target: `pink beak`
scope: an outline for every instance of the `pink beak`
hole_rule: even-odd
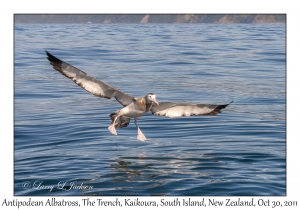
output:
[[[157,105],[159,106],[159,103],[157,102],[155,98],[153,98],[152,101],[153,102]]]

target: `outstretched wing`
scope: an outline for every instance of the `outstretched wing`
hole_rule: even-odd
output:
[[[222,109],[223,109],[231,103],[224,105],[203,104],[196,104],[180,103],[166,102],[163,102],[159,103],[159,106],[155,105],[151,108],[152,114],[157,115],[164,116],[172,118],[178,118],[183,116],[190,117],[188,116],[193,116],[214,115],[220,113]]]
[[[87,91],[93,94],[93,95],[101,97],[111,99],[109,98],[115,97],[116,100],[124,106],[128,105],[132,102],[133,98],[133,97],[129,95],[124,93],[117,89],[91,76],[71,65],[57,58],[48,52],[46,50],[47,57],[54,69],[75,82],[78,85]]]

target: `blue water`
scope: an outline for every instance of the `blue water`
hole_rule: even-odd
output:
[[[85,24],[72,24],[52,25],[15,25],[14,116],[14,195],[21,195],[164,195],[169,196],[192,195],[204,196],[209,195],[249,195],[286,195],[286,31],[285,24],[144,24],[111,24],[107,25]],[[142,96],[150,92],[156,93],[158,102],[169,101],[222,104],[235,101],[218,115],[173,119],[147,114],[137,122],[148,139],[144,143],[136,140],[136,128],[133,122],[126,128],[119,129],[116,137],[106,130],[110,123],[109,114],[121,108],[118,102],[93,96],[53,69],[46,58],[45,50],[93,76],[134,96]],[[72,182],[87,189],[72,189]],[[54,186],[53,190],[43,188]]]

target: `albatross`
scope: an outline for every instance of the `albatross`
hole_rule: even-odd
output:
[[[196,116],[215,115],[234,101],[224,105],[206,104],[179,103],[173,102],[164,102],[158,103],[156,99],[156,95],[152,93],[149,93],[142,97],[134,97],[123,92],[93,77],[73,66],[59,59],[46,51],[47,57],[54,69],[73,81],[88,92],[96,96],[109,99],[114,97],[123,107],[122,109],[118,110],[110,115],[111,125],[107,128],[112,134],[117,135],[116,129],[126,127],[130,124],[130,119],[133,118],[137,129],[137,139],[144,142],[146,138],[137,124],[137,120],[148,112],[151,111],[153,115],[165,116],[171,118],[178,118],[184,116],[188,117],[191,116]]]

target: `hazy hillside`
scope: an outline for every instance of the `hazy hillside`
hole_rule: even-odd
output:
[[[261,14],[257,15],[253,14],[238,15],[232,14],[228,15],[224,14],[207,14],[209,15],[202,14],[192,15],[194,14],[182,15],[175,15],[148,14],[126,15],[117,14],[119,15],[110,14],[104,15],[95,14],[71,15],[67,14],[63,15],[53,15],[49,14],[45,15],[39,14],[34,14],[30,15],[26,14],[15,14],[14,19],[16,24],[21,23],[33,24],[36,23],[285,23],[286,19],[286,14]]]

